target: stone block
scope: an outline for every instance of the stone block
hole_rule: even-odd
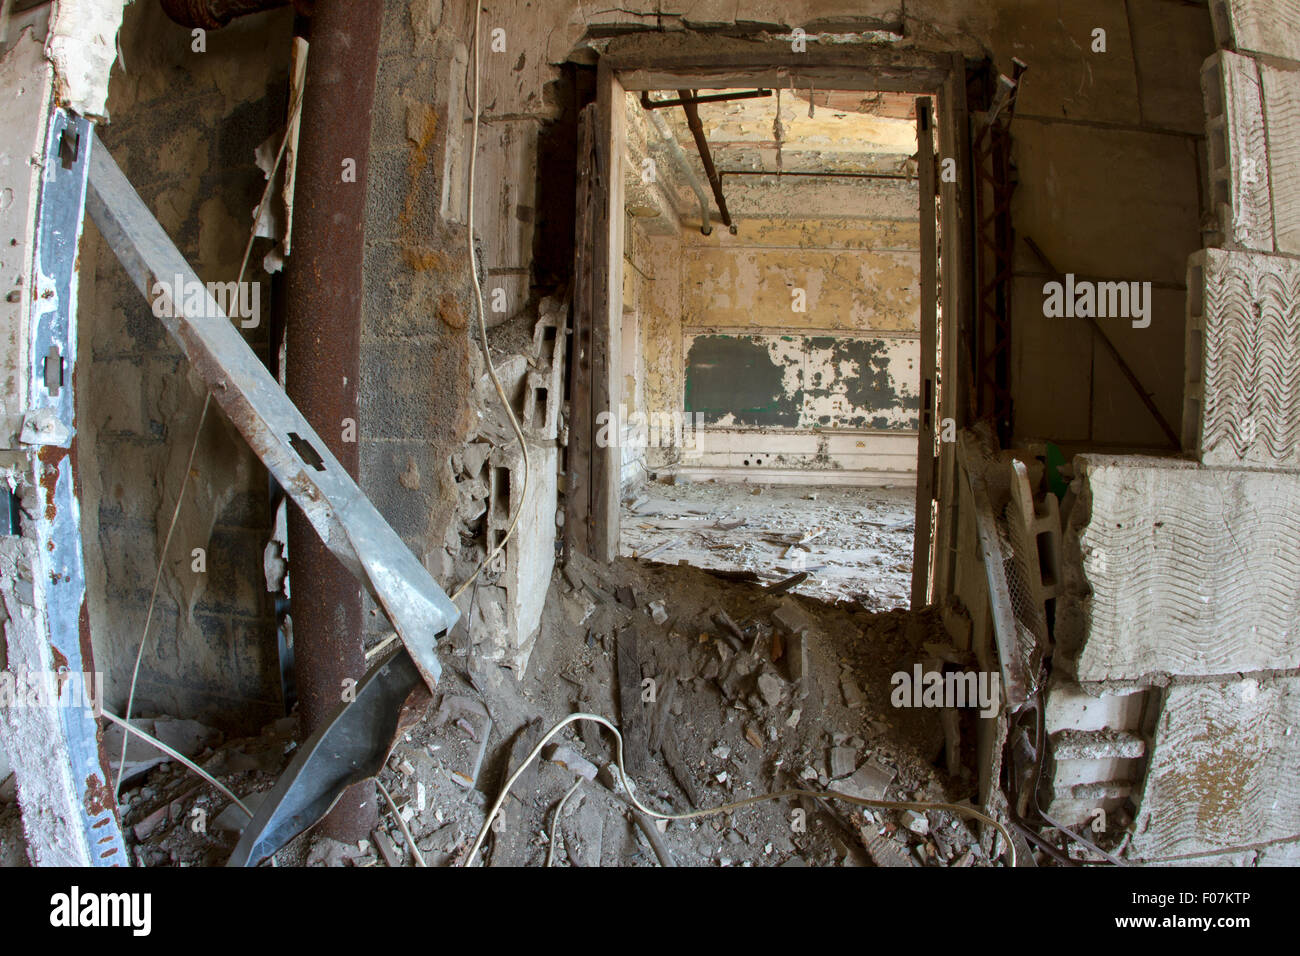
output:
[[[1300,820],[1300,736],[1293,731],[1300,722],[1300,678],[1288,677],[1265,681],[1250,679],[1174,685],[1168,689],[1157,726],[1129,855],[1138,858],[1161,858],[1216,851],[1294,837]]]
[[[1158,675],[1209,675],[1300,667],[1300,534],[1300,474],[1201,468],[1187,462],[1155,458],[1082,455],[1074,459],[1082,488],[1066,535],[1066,588],[1058,600],[1057,637],[1062,657],[1072,660],[1079,681],[1134,680],[1151,681]]]
[[[1205,114],[1211,199],[1220,224],[1220,241],[1230,246],[1266,251],[1273,250],[1273,217],[1267,165],[1267,144],[1259,73],[1254,60],[1228,52],[1220,52],[1206,60],[1201,69],[1201,83]]]
[[[1189,261],[1183,432],[1184,444],[1206,465],[1247,465],[1300,469],[1300,263],[1281,257],[1207,249],[1193,255]]]

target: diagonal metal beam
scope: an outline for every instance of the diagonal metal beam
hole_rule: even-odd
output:
[[[347,473],[232,324],[212,295],[174,295],[173,308],[159,307],[156,301],[179,283],[186,290],[203,285],[96,136],[90,159],[88,211],[130,276],[211,391],[213,397],[341,563],[363,583],[388,616],[426,683],[434,690],[440,674],[434,640],[455,625],[459,611]]]

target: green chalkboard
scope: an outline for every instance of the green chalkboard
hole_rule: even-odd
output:
[[[918,428],[919,341],[914,337],[875,335],[729,334],[711,332],[687,334],[684,411],[703,414],[706,427],[846,428],[906,431]]]

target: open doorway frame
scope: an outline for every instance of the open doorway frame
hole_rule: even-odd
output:
[[[939,441],[944,432],[965,426],[960,331],[968,322],[972,288],[967,247],[971,232],[965,59],[960,56],[874,47],[819,46],[809,42],[806,52],[794,52],[792,43],[774,42],[752,52],[719,55],[643,53],[614,40],[598,63],[596,102],[586,107],[579,118],[570,415],[566,470],[565,547],[611,563],[619,553],[620,449],[597,441],[599,425],[619,403],[621,387],[624,190],[622,170],[615,165],[625,136],[624,94],[629,91],[799,86],[805,88],[913,93],[918,95],[918,136],[933,135],[937,151],[921,150],[918,160],[921,200],[921,364],[916,511],[911,607],[922,608],[945,590],[952,573],[953,555],[951,517],[956,490],[956,443]],[[955,170],[956,176],[937,175],[937,163]],[[944,239],[937,250],[936,223]]]

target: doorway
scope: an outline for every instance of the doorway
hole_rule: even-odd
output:
[[[583,550],[607,561],[619,554],[752,576],[830,600],[853,600],[873,611],[927,603],[934,580],[934,532],[942,446],[936,443],[940,393],[939,211],[934,98],[950,74],[932,69],[874,84],[858,70],[777,67],[743,72],[622,70],[613,56],[601,62],[598,100],[585,117],[618,166],[594,153],[603,170],[585,229],[580,199],[575,326],[575,380],[589,372],[590,401],[572,411],[569,480],[587,504]],[[576,445],[590,433],[590,463]],[[591,322],[583,348],[584,313]]]

